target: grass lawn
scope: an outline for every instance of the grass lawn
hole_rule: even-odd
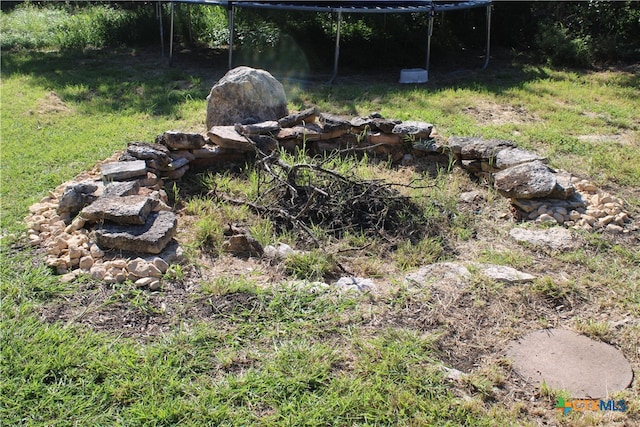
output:
[[[563,417],[553,406],[565,392],[521,384],[503,356],[506,343],[533,330],[551,326],[570,329],[614,345],[624,353],[637,376],[640,371],[640,242],[637,231],[622,236],[577,232],[584,245],[565,253],[550,253],[514,243],[507,234],[514,225],[507,201],[457,168],[429,174],[425,169],[361,162],[337,164],[362,176],[406,183],[417,178],[426,184],[412,196],[437,202],[431,215],[440,233],[415,244],[384,251],[360,235],[323,238],[334,258],[318,253],[282,267],[258,259],[238,260],[203,246],[200,237],[220,230],[206,220],[222,215],[246,223],[267,243],[297,240],[252,214],[184,195],[180,236],[187,249],[189,264],[176,267],[160,292],[141,291],[131,284],[107,285],[85,277],[64,284],[44,265],[44,255],[28,245],[23,221],[30,207],[50,191],[135,141],[151,141],[167,129],[204,132],[205,98],[211,86],[225,73],[224,58],[200,62],[180,55],[172,68],[154,51],[124,49],[78,53],[19,51],[2,53],[0,272],[1,313],[0,328],[0,425],[438,425],[640,425],[639,383],[615,396],[628,402],[625,413],[576,413]],[[385,117],[432,122],[442,138],[457,135],[508,139],[549,158],[552,165],[588,179],[621,198],[636,224],[640,218],[640,72],[639,66],[602,70],[564,70],[496,61],[487,71],[455,76],[435,72],[427,85],[398,85],[395,75],[340,77],[333,86],[284,82],[292,111],[316,104],[322,111],[354,117],[379,110]],[[404,274],[437,260],[485,262],[511,266],[539,276],[531,285],[507,286],[477,277],[447,305],[430,288],[411,289],[403,284]],[[381,291],[369,294],[353,294],[291,281],[291,276],[325,263],[338,262],[359,275],[374,278]],[[479,188],[487,201],[479,210],[467,211],[458,200],[458,193]],[[206,177],[239,192],[251,186],[250,176],[218,175]],[[464,371],[461,379],[449,378],[443,366]]]

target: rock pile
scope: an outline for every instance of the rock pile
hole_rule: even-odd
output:
[[[47,254],[46,263],[69,280],[82,273],[109,283],[131,280],[139,286],[160,287],[160,277],[167,271],[169,264],[180,258],[180,251],[173,239],[177,228],[177,218],[168,205],[168,198],[164,188],[166,182],[180,180],[189,170],[228,169],[254,161],[258,150],[267,153],[282,147],[288,150],[305,149],[312,153],[354,148],[398,160],[408,157],[416,144],[432,143],[432,125],[424,122],[391,120],[374,113],[367,117],[359,117],[349,120],[321,113],[315,107],[304,111],[257,123],[238,123],[232,126],[212,126],[205,136],[200,134],[168,131],[158,136],[154,142],[132,142],[117,159],[100,165],[100,173],[62,186],[30,208],[30,215],[26,218],[31,244],[43,247]],[[231,235],[223,247],[230,253],[262,254],[263,249],[237,243],[244,235]]]
[[[144,167],[136,169],[133,161],[119,169],[120,162],[103,164],[103,180],[98,177],[91,178],[61,186],[30,208],[30,215],[26,218],[31,243],[42,247],[47,254],[46,263],[69,280],[81,273],[86,273],[96,279],[111,283],[133,280],[139,286],[159,287],[159,278],[168,270],[169,264],[181,260],[181,251],[176,243],[172,241],[177,225],[177,217],[166,204],[167,196],[163,189],[156,190],[159,179],[150,180]],[[116,177],[126,181],[112,181]],[[104,180],[105,175],[111,180]]]
[[[229,71],[213,88],[207,100],[207,134],[166,131],[153,142],[132,142],[118,158],[101,165],[99,172],[60,186],[31,208],[27,219],[29,241],[46,251],[48,265],[70,280],[81,272],[110,283],[132,280],[139,286],[160,287],[159,280],[171,263],[180,261],[181,251],[174,239],[178,220],[169,205],[164,182],[180,180],[190,171],[203,169],[226,170],[255,161],[258,153],[266,155],[280,148],[291,151],[304,150],[311,154],[348,150],[367,153],[406,164],[419,155],[453,156],[460,166],[492,183],[501,194],[510,198],[521,218],[589,229],[602,228],[613,233],[628,232],[623,228],[629,219],[621,200],[597,189],[593,184],[549,167],[546,159],[518,147],[510,141],[454,137],[445,146],[435,139],[432,124],[419,121],[403,121],[384,118],[378,113],[347,119],[318,111],[315,107],[289,115],[282,87],[269,73],[244,67]],[[230,253],[267,254],[280,249],[259,247],[233,232],[224,246]]]
[[[488,140],[472,137],[454,137],[449,139],[448,146],[460,166],[492,184],[501,195],[509,198],[519,218],[543,223],[556,224],[589,230],[602,229],[614,234],[630,232],[623,227],[630,221],[622,200],[598,189],[593,183],[573,176],[569,173],[555,170],[547,165],[547,159],[518,147],[514,142],[494,139]]]

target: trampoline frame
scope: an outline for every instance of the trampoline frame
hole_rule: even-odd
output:
[[[428,13],[428,25],[426,55],[426,70],[428,75],[431,57],[431,39],[433,35],[434,18],[436,13],[450,11],[486,7],[486,33],[485,60],[481,70],[486,69],[489,63],[490,53],[491,18],[492,0],[472,0],[449,2],[436,0],[408,1],[404,6],[401,1],[394,1],[384,6],[384,1],[378,2],[372,1],[370,7],[365,4],[355,6],[355,1],[338,1],[326,2],[328,5],[319,5],[312,2],[273,1],[229,0],[171,0],[170,5],[170,27],[169,64],[172,65],[173,59],[174,17],[174,3],[206,5],[225,7],[228,12],[229,36],[228,61],[228,68],[233,69],[233,48],[235,28],[234,21],[235,9],[239,7],[261,9],[302,11],[328,13],[335,14],[337,23],[334,56],[333,72],[327,84],[332,84],[338,74],[340,47],[340,33],[343,13]],[[160,26],[161,38],[163,38],[162,18],[160,15]],[[164,44],[162,40],[162,49],[164,55]],[[162,0],[157,3],[161,4]]]

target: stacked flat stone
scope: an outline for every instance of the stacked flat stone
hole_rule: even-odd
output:
[[[556,224],[589,230],[602,229],[613,234],[628,233],[624,226],[631,222],[622,200],[597,188],[593,183],[574,176],[567,172],[555,170],[547,165],[547,159],[519,147],[512,141],[494,139],[490,140],[472,137],[454,137],[449,139],[447,147],[453,154],[458,164],[463,168],[492,184],[501,195],[509,198],[513,206],[518,210],[520,218],[541,223]]]
[[[162,253],[172,239],[177,225],[175,215],[167,205],[167,196],[163,189],[157,189],[157,180],[149,180],[145,162],[132,161],[128,162],[108,162],[101,166],[101,175],[78,182],[70,182],[61,186],[30,208],[30,215],[26,218],[29,239],[32,244],[42,247],[46,254],[46,263],[66,280],[70,280],[83,273],[108,283],[132,280],[141,286],[159,287],[159,283],[138,280],[149,277],[156,279],[166,272],[169,264],[180,259],[180,251],[175,247]],[[124,250],[145,256],[144,263],[140,262],[133,268],[123,259],[118,259]],[[114,236],[114,230],[123,232]]]

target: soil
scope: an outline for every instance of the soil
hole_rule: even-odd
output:
[[[487,101],[481,100],[474,105],[463,109],[464,112],[474,117],[476,121],[480,124],[500,125],[505,124],[523,124],[532,122],[536,120],[535,116],[527,112],[525,108],[520,106],[502,105]]]

